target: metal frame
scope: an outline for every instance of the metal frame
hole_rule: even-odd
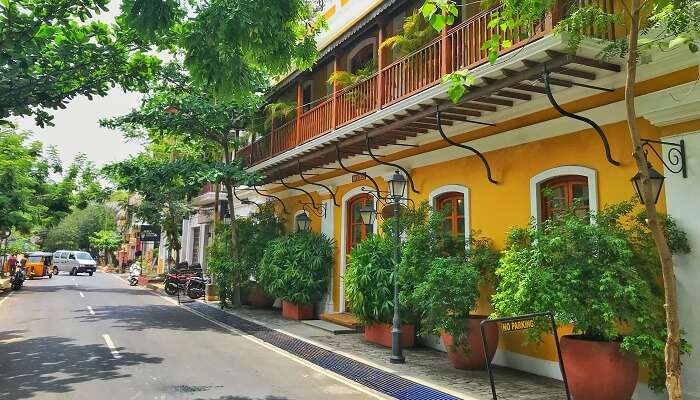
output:
[[[367,148],[369,155],[372,159],[378,163],[396,168],[402,171],[406,176],[409,182],[411,189],[414,193],[420,193],[415,187],[413,179],[408,171],[403,167],[397,164],[384,161],[380,160],[377,155],[373,154],[372,152],[370,139],[368,131],[365,131],[365,139]]]
[[[477,156],[478,156],[484,165],[487,174],[487,178],[490,182],[494,184],[498,184],[498,181],[493,179],[490,166],[487,160],[484,155],[473,147],[456,142],[447,137],[445,133],[442,128],[441,117],[441,112],[438,105],[437,108],[436,114],[437,122],[437,127],[440,134],[445,141],[451,145],[458,147],[463,148],[472,152]]]
[[[613,165],[620,166],[620,163],[612,158],[610,146],[606,136],[601,127],[592,120],[586,117],[569,112],[563,109],[556,101],[552,93],[550,83],[550,71],[546,63],[544,66],[544,72],[542,76],[543,81],[546,94],[551,104],[561,115],[584,122],[591,126],[597,133],[602,141],[604,148],[607,161]]]
[[[280,182],[284,187],[291,190],[295,190],[303,192],[310,200],[313,207],[317,208],[315,201],[309,192],[301,188],[288,185],[284,180],[282,176],[282,174],[280,170],[278,170],[278,174]]]
[[[298,165],[299,175],[304,182],[308,184],[318,186],[323,188],[327,191],[328,191],[332,198],[335,206],[337,207],[341,206],[337,202],[335,193],[327,186],[323,184],[314,182],[312,182],[306,179],[303,173],[300,160],[296,160],[298,161]]]
[[[233,191],[232,192],[234,197],[238,200],[243,204],[247,204],[245,205],[251,204],[255,205],[258,209],[259,210],[262,206],[259,204],[253,201],[247,199],[243,199],[238,196],[236,192],[236,186],[234,186],[232,187]]]
[[[260,192],[256,185],[253,185],[253,190],[258,194],[265,197],[272,198],[276,200],[282,205],[283,211],[284,213],[288,215],[289,213],[284,203],[279,197],[269,194],[265,194]]]
[[[680,143],[669,142],[647,139],[642,139],[642,148],[647,147],[654,153],[668,171],[675,174],[682,173],[683,178],[687,178],[687,168],[685,144],[684,140],[680,140]],[[660,153],[650,144],[655,144],[671,146],[665,154],[668,163]],[[645,151],[645,157],[649,152]]]
[[[337,142],[335,143],[337,159],[340,167],[345,171],[352,174],[356,174],[361,175],[365,177],[371,181],[375,188],[378,196],[379,196],[380,190],[376,181],[368,174],[364,172],[360,171],[355,171],[351,170],[344,165],[342,161],[341,151],[339,146]],[[351,153],[354,154],[356,153]]]
[[[493,400],[497,400],[497,396],[491,363],[488,358],[488,345],[484,329],[486,324],[506,322],[525,320],[540,317],[549,317],[552,331],[555,341],[559,364],[566,393],[568,400],[571,400],[571,396],[568,385],[564,364],[562,358],[559,339],[554,314],[551,312],[538,312],[540,313],[535,313],[502,318],[482,320],[480,324],[480,330],[482,338],[483,351],[486,359],[487,372],[488,372]]]

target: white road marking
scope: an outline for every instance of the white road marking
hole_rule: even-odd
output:
[[[87,306],[87,308],[89,312],[91,315],[95,315],[95,313],[92,307],[91,306]]]
[[[79,292],[79,293],[81,297],[81,298],[85,298],[84,294],[82,293],[84,292]]]
[[[116,359],[122,358],[115,346],[109,335],[105,334],[102,335],[102,336],[107,346],[110,349],[112,356]]]
[[[0,299],[0,305],[1,305],[9,298],[12,293],[13,292],[9,292],[4,298]]]

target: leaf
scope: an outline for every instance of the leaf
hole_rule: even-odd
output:
[[[427,2],[421,7],[421,11],[423,15],[426,20],[430,20],[433,15],[436,11],[437,10],[437,6],[431,2]]]
[[[456,84],[449,87],[447,93],[449,97],[455,104],[459,102],[459,101],[465,92],[466,90],[464,86],[460,84]]]
[[[505,39],[504,39],[501,44],[501,45],[503,49],[507,49],[509,48],[513,45],[511,40]]]
[[[446,17],[442,15],[438,14],[436,14],[430,20],[431,26],[437,31],[442,31],[446,26]]]

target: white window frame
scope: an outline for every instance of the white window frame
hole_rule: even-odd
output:
[[[542,219],[541,211],[540,190],[543,183],[559,176],[576,175],[586,177],[588,182],[589,208],[591,214],[597,214],[598,210],[598,201],[597,174],[596,170],[587,167],[569,165],[571,166],[561,166],[549,169],[541,172],[530,179],[530,196],[531,216],[535,224],[539,223]]]
[[[465,239],[468,244],[471,236],[470,213],[470,205],[469,188],[463,185],[452,184],[448,185],[442,186],[430,192],[429,197],[429,204],[437,211],[437,199],[442,195],[448,193],[461,193],[463,196],[464,208],[465,206],[464,215],[464,223]]]

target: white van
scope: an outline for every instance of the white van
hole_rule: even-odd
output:
[[[53,258],[53,268],[52,268],[54,275],[58,275],[59,271],[67,272],[71,275],[76,275],[79,273],[88,273],[91,277],[96,269],[96,263],[89,253],[81,251],[73,251],[61,250],[55,252]]]

